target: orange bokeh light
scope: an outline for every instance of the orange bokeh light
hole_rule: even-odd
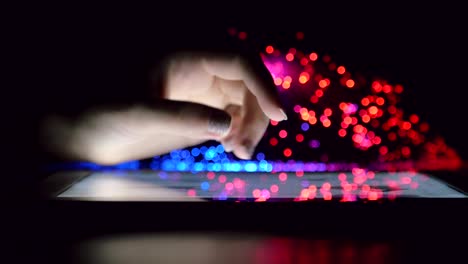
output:
[[[308,122],[312,125],[316,124],[317,122],[317,118],[314,116],[310,116]]]
[[[276,77],[275,79],[274,77],[274,81],[275,85],[279,86],[280,85],[281,85],[283,81],[280,77]]]
[[[304,84],[309,80],[310,76],[307,72],[303,72],[300,74],[299,81],[302,84]]]
[[[317,53],[312,53],[309,55],[309,59],[312,61],[316,61],[318,58],[318,57]]]
[[[348,116],[344,118],[343,121],[344,123],[349,125],[350,124],[352,123],[352,118]]]
[[[353,88],[355,84],[354,80],[350,79],[346,81],[346,86],[349,88]]]
[[[319,86],[320,88],[324,88],[327,87],[328,83],[326,80],[320,80],[319,82]]]
[[[369,115],[364,115],[362,116],[362,120],[364,123],[368,123],[370,120],[371,119]]]
[[[370,106],[368,110],[371,115],[376,115],[378,111],[378,108],[375,106]]]

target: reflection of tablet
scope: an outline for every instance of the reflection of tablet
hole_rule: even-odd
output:
[[[252,201],[295,201],[330,200],[351,201],[408,198],[462,198],[467,197],[463,192],[428,174],[413,172],[371,172],[358,169],[345,172],[295,173],[288,172],[274,173],[202,172],[197,173],[183,172],[171,172],[148,170],[139,170],[121,171],[115,170],[86,172],[82,171],[64,172],[52,175],[48,180],[49,193],[56,199],[88,200],[97,201],[204,201],[217,200]]]

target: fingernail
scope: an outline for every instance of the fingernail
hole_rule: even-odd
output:
[[[231,123],[231,116],[228,114],[222,111],[212,111],[209,118],[208,125],[208,130],[209,132],[217,135],[218,136],[222,137],[227,135],[230,129]]]
[[[283,120],[288,120],[288,118],[286,114],[283,109],[279,108],[281,109],[279,109],[282,114],[284,118]]]

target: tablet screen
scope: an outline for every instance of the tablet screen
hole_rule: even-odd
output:
[[[246,173],[234,172],[173,172],[148,170],[110,171],[96,171],[76,182],[67,189],[59,194],[58,198],[69,199],[105,201],[221,201],[225,200],[236,201],[293,201],[334,200],[347,201],[391,199],[404,198],[461,198],[466,197],[464,193],[450,186],[444,182],[428,174],[413,172],[375,172],[362,169],[353,169],[352,171],[336,172],[316,172],[312,173],[304,172]]]

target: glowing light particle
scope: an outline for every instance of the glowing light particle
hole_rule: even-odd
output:
[[[327,192],[323,194],[323,199],[326,200],[332,200],[332,193],[331,192]]]
[[[276,146],[278,144],[278,140],[277,139],[273,137],[274,138],[271,138],[269,142],[271,144],[269,145]]]
[[[276,193],[280,190],[279,189],[278,185],[274,184],[275,185],[271,185],[270,190],[272,193]]]
[[[312,140],[309,142],[309,146],[312,148],[319,148],[320,146],[320,141],[316,140]]]
[[[371,115],[376,115],[378,111],[378,108],[375,106],[370,106],[368,110]]]
[[[279,133],[279,137],[282,138],[286,138],[288,134],[286,130],[281,130]]]
[[[309,80],[310,76],[307,72],[303,72],[300,74],[299,81],[301,84],[305,84]]]
[[[204,190],[208,190],[210,186],[211,185],[207,182],[202,182],[200,186],[201,189]]]
[[[320,98],[315,95],[314,95],[310,97],[310,102],[313,103],[317,103],[319,99]]]
[[[211,180],[213,180],[215,177],[216,176],[214,172],[208,172],[207,174],[207,178]]]
[[[301,109],[301,106],[299,105],[295,105],[294,108],[294,112],[299,113]]]
[[[309,120],[308,120],[311,125],[313,125],[317,123],[317,118],[314,116],[309,117]]]
[[[337,73],[339,74],[343,74],[347,71],[346,70],[344,66],[339,66],[337,69]]]
[[[339,136],[341,137],[345,137],[347,133],[345,129],[340,129],[338,132]]]
[[[291,53],[287,53],[286,58],[286,60],[290,62],[294,60],[294,55]]]
[[[305,137],[301,134],[297,134],[296,137],[296,141],[299,142],[303,142],[304,138]]]
[[[290,157],[292,154],[292,150],[289,148],[285,148],[287,149],[284,149],[283,153],[285,157]]]
[[[288,176],[287,175],[287,174],[283,172],[278,175],[280,181],[285,182],[286,181]]]
[[[325,80],[320,80],[319,83],[319,87],[322,88],[326,88],[328,84],[329,83]]]
[[[402,155],[406,157],[410,156],[411,152],[411,150],[408,146],[404,146],[401,150]]]
[[[364,115],[362,116],[362,120],[365,124],[366,123],[370,122],[371,118],[369,115]]]
[[[280,86],[283,82],[283,81],[280,77],[276,77],[275,79],[274,77],[274,82],[276,86]]]
[[[352,88],[356,85],[355,84],[354,80],[350,79],[346,81],[346,85],[348,88]]]
[[[375,81],[372,83],[372,87],[375,92],[377,92],[377,93],[382,91],[382,85],[379,83],[381,82]]]
[[[254,198],[259,198],[261,194],[261,190],[257,189],[253,190],[252,194]]]
[[[362,99],[361,102],[362,105],[365,106],[369,105],[370,101],[367,97],[366,97]]]
[[[406,176],[401,178],[401,182],[404,184],[410,184],[412,180],[410,177]]]
[[[225,189],[228,191],[230,191],[234,189],[234,184],[230,182],[229,182],[225,184]]]
[[[339,173],[338,177],[340,181],[346,181],[347,177],[345,173]]]
[[[309,55],[309,59],[312,61],[316,61],[318,58],[318,57],[317,53],[312,53]]]
[[[220,175],[218,178],[218,181],[221,183],[225,183],[227,179],[228,178],[224,175]]]
[[[406,121],[402,123],[402,128],[405,130],[409,130],[411,127],[411,123]]]
[[[269,45],[271,46],[267,46],[266,49],[266,53],[271,54],[275,51],[274,50],[273,46]]]
[[[412,114],[409,119],[411,123],[415,124],[419,122],[419,118],[416,114]]]
[[[374,191],[370,191],[368,194],[368,200],[374,201],[378,199],[378,193]]]
[[[247,33],[245,32],[239,32],[238,37],[240,38],[238,39],[245,40],[247,37]]]
[[[376,99],[376,103],[379,105],[383,105],[385,103],[385,99],[381,97],[379,97]]]

